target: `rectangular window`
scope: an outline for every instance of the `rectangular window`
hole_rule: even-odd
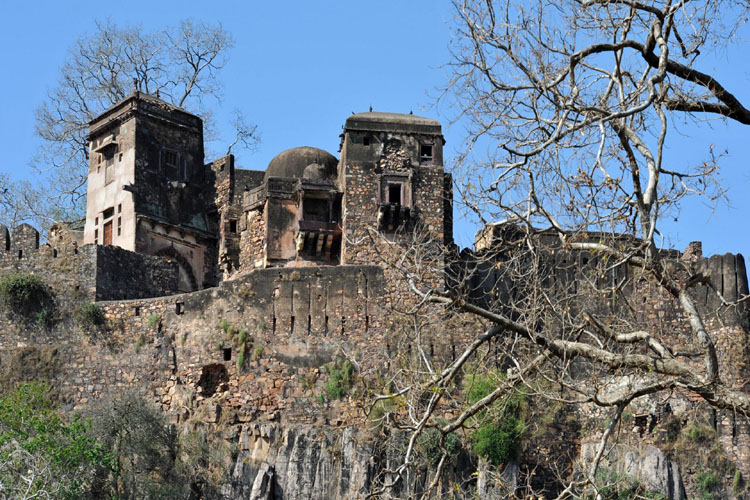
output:
[[[113,217],[114,213],[114,208],[111,207],[103,211],[103,217],[105,220],[110,218]]]
[[[368,136],[369,137],[364,137],[362,142],[363,144],[363,146],[370,146],[370,137]]]
[[[389,203],[393,203],[403,205],[403,195],[402,197],[403,189],[403,184],[399,183],[389,183],[387,187],[387,197],[386,201]]]
[[[105,184],[111,183],[114,179],[115,170],[113,157],[106,157],[105,166]]]
[[[120,204],[118,204],[118,208],[117,212],[120,213],[122,212],[122,205]]]
[[[237,233],[237,220],[230,220],[229,223],[229,232],[232,233]]]
[[[162,150],[162,170],[164,174],[168,179],[177,180],[179,175],[178,164],[178,155],[176,151],[170,150]]]
[[[331,215],[329,212],[329,200],[326,198],[322,198],[304,197],[303,200],[302,207],[303,211],[302,220],[306,221],[327,222],[331,222]]]
[[[433,144],[420,144],[420,162],[431,162],[433,159]]]
[[[99,234],[98,229],[95,229],[94,235],[95,239],[95,244],[99,244],[98,235]]]
[[[120,236],[121,236],[121,217],[118,217],[117,220],[117,235]]]

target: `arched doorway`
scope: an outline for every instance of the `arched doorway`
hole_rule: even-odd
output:
[[[172,247],[166,247],[156,252],[154,256],[162,257],[177,263],[179,272],[178,291],[182,293],[194,291],[198,289],[197,281],[191,265],[185,257]]]

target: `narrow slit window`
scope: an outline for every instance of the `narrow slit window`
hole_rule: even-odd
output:
[[[231,357],[232,351],[231,347],[229,348],[224,348],[223,351],[223,357],[224,361],[231,361]]]
[[[229,232],[232,233],[237,233],[237,220],[230,220],[229,223]]]
[[[369,137],[364,137],[362,141],[363,146],[370,146],[370,137],[368,136]]]

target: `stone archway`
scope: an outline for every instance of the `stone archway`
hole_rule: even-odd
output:
[[[166,247],[158,251],[153,255],[177,262],[179,272],[179,283],[178,281],[179,292],[189,292],[198,290],[198,285],[191,265],[185,257],[172,247]]]

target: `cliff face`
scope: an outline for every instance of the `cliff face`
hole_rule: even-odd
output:
[[[394,437],[385,440],[364,429],[355,427],[335,428],[318,426],[288,427],[264,424],[246,426],[239,435],[240,451],[231,466],[230,480],[221,491],[226,498],[259,499],[341,499],[362,498],[382,488],[382,498],[411,498],[421,495],[431,479],[428,467],[417,459],[421,466],[409,470],[401,480],[390,486],[396,477],[391,472],[401,464],[404,440]],[[476,466],[466,453],[461,453],[457,461],[450,466],[433,496],[451,493],[461,498],[472,498],[476,493]]]

